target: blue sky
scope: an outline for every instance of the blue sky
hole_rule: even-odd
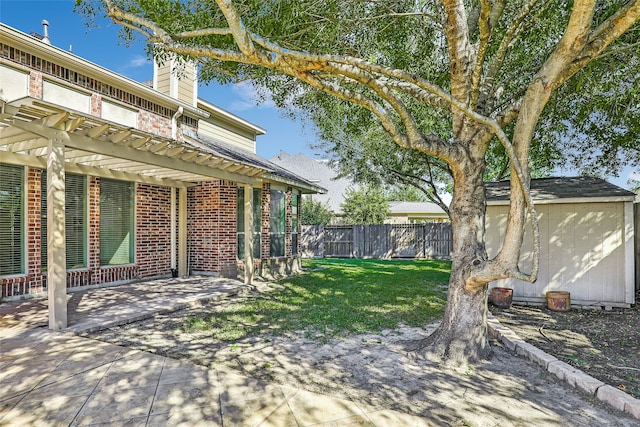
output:
[[[0,22],[26,33],[35,32],[42,34],[41,20],[46,19],[49,23],[49,36],[53,45],[66,50],[71,48],[74,54],[137,81],[151,80],[153,76],[153,65],[145,56],[143,43],[139,42],[129,47],[125,47],[118,37],[118,26],[107,20],[98,22],[98,28],[89,29],[85,26],[83,17],[73,12],[74,0],[0,0]],[[223,86],[213,83],[199,88],[200,97],[249,121],[267,130],[267,134],[258,137],[257,154],[265,158],[271,158],[282,150],[294,154],[301,152],[313,157],[322,157],[321,153],[317,153],[310,148],[309,143],[315,142],[312,124],[305,125],[284,117],[273,105],[268,102],[257,105],[253,91],[249,85]]]
[[[52,44],[63,49],[71,48],[73,53],[94,63],[119,73],[137,81],[152,80],[153,67],[144,54],[144,46],[141,41],[129,47],[125,47],[118,37],[118,27],[109,20],[100,21],[97,28],[88,29],[84,23],[84,18],[73,12],[74,0],[0,0],[0,21],[25,33],[33,31],[42,33],[41,20],[46,19],[50,22],[49,33]],[[264,158],[270,158],[276,155],[282,150],[291,154],[302,153],[321,159],[323,153],[312,150],[309,145],[315,142],[312,124],[304,124],[284,117],[269,101],[258,105],[253,91],[249,85],[221,86],[213,83],[199,88],[200,97],[245,119],[267,130],[268,134],[258,137],[257,153]],[[618,178],[612,177],[608,180],[622,187],[627,187],[627,180],[635,172],[630,168],[626,168]],[[557,175],[575,175],[570,171],[558,171]]]

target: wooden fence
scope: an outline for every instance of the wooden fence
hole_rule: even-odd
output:
[[[327,226],[302,226],[300,244],[301,256],[306,257],[370,258],[449,258],[452,250],[452,232],[450,223],[429,223],[425,224],[391,224],[369,225]]]

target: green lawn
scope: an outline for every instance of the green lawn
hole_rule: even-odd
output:
[[[377,332],[383,329],[396,327],[400,324],[419,326],[442,316],[446,299],[446,288],[450,271],[450,262],[430,260],[367,260],[345,259],[304,259],[303,264],[305,273],[278,281],[274,291],[251,296],[236,304],[232,304],[219,311],[191,316],[183,326],[189,332],[210,332],[220,340],[231,341],[264,333],[279,334],[289,332],[304,331],[311,336],[331,337],[351,333]]]

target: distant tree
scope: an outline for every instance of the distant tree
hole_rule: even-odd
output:
[[[382,189],[378,187],[367,186],[357,189],[351,189],[347,190],[344,200],[341,206],[344,217],[344,221],[350,224],[382,224],[387,217],[389,212],[389,204]]]
[[[419,202],[426,202],[431,201],[426,195],[414,186],[408,185],[397,185],[384,190],[385,196],[389,202],[396,201]]]
[[[301,213],[300,220],[302,225],[328,225],[331,221],[334,215],[334,214],[328,204],[323,202],[314,200],[310,197],[303,197],[301,203]]]

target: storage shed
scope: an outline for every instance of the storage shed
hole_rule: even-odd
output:
[[[531,180],[531,188],[540,226],[540,268],[537,282],[533,284],[514,279],[506,279],[491,283],[490,287],[500,286],[513,288],[513,300],[520,303],[537,305],[544,304],[546,291],[569,291],[573,306],[600,308],[627,307],[635,303],[633,202],[635,194],[598,178],[588,177],[564,177]],[[509,196],[509,181],[486,183],[487,208],[486,219],[486,239],[488,256],[493,257],[501,246],[507,223]],[[526,234],[520,261],[521,268],[525,271],[530,271],[532,256],[532,236],[530,228]]]

